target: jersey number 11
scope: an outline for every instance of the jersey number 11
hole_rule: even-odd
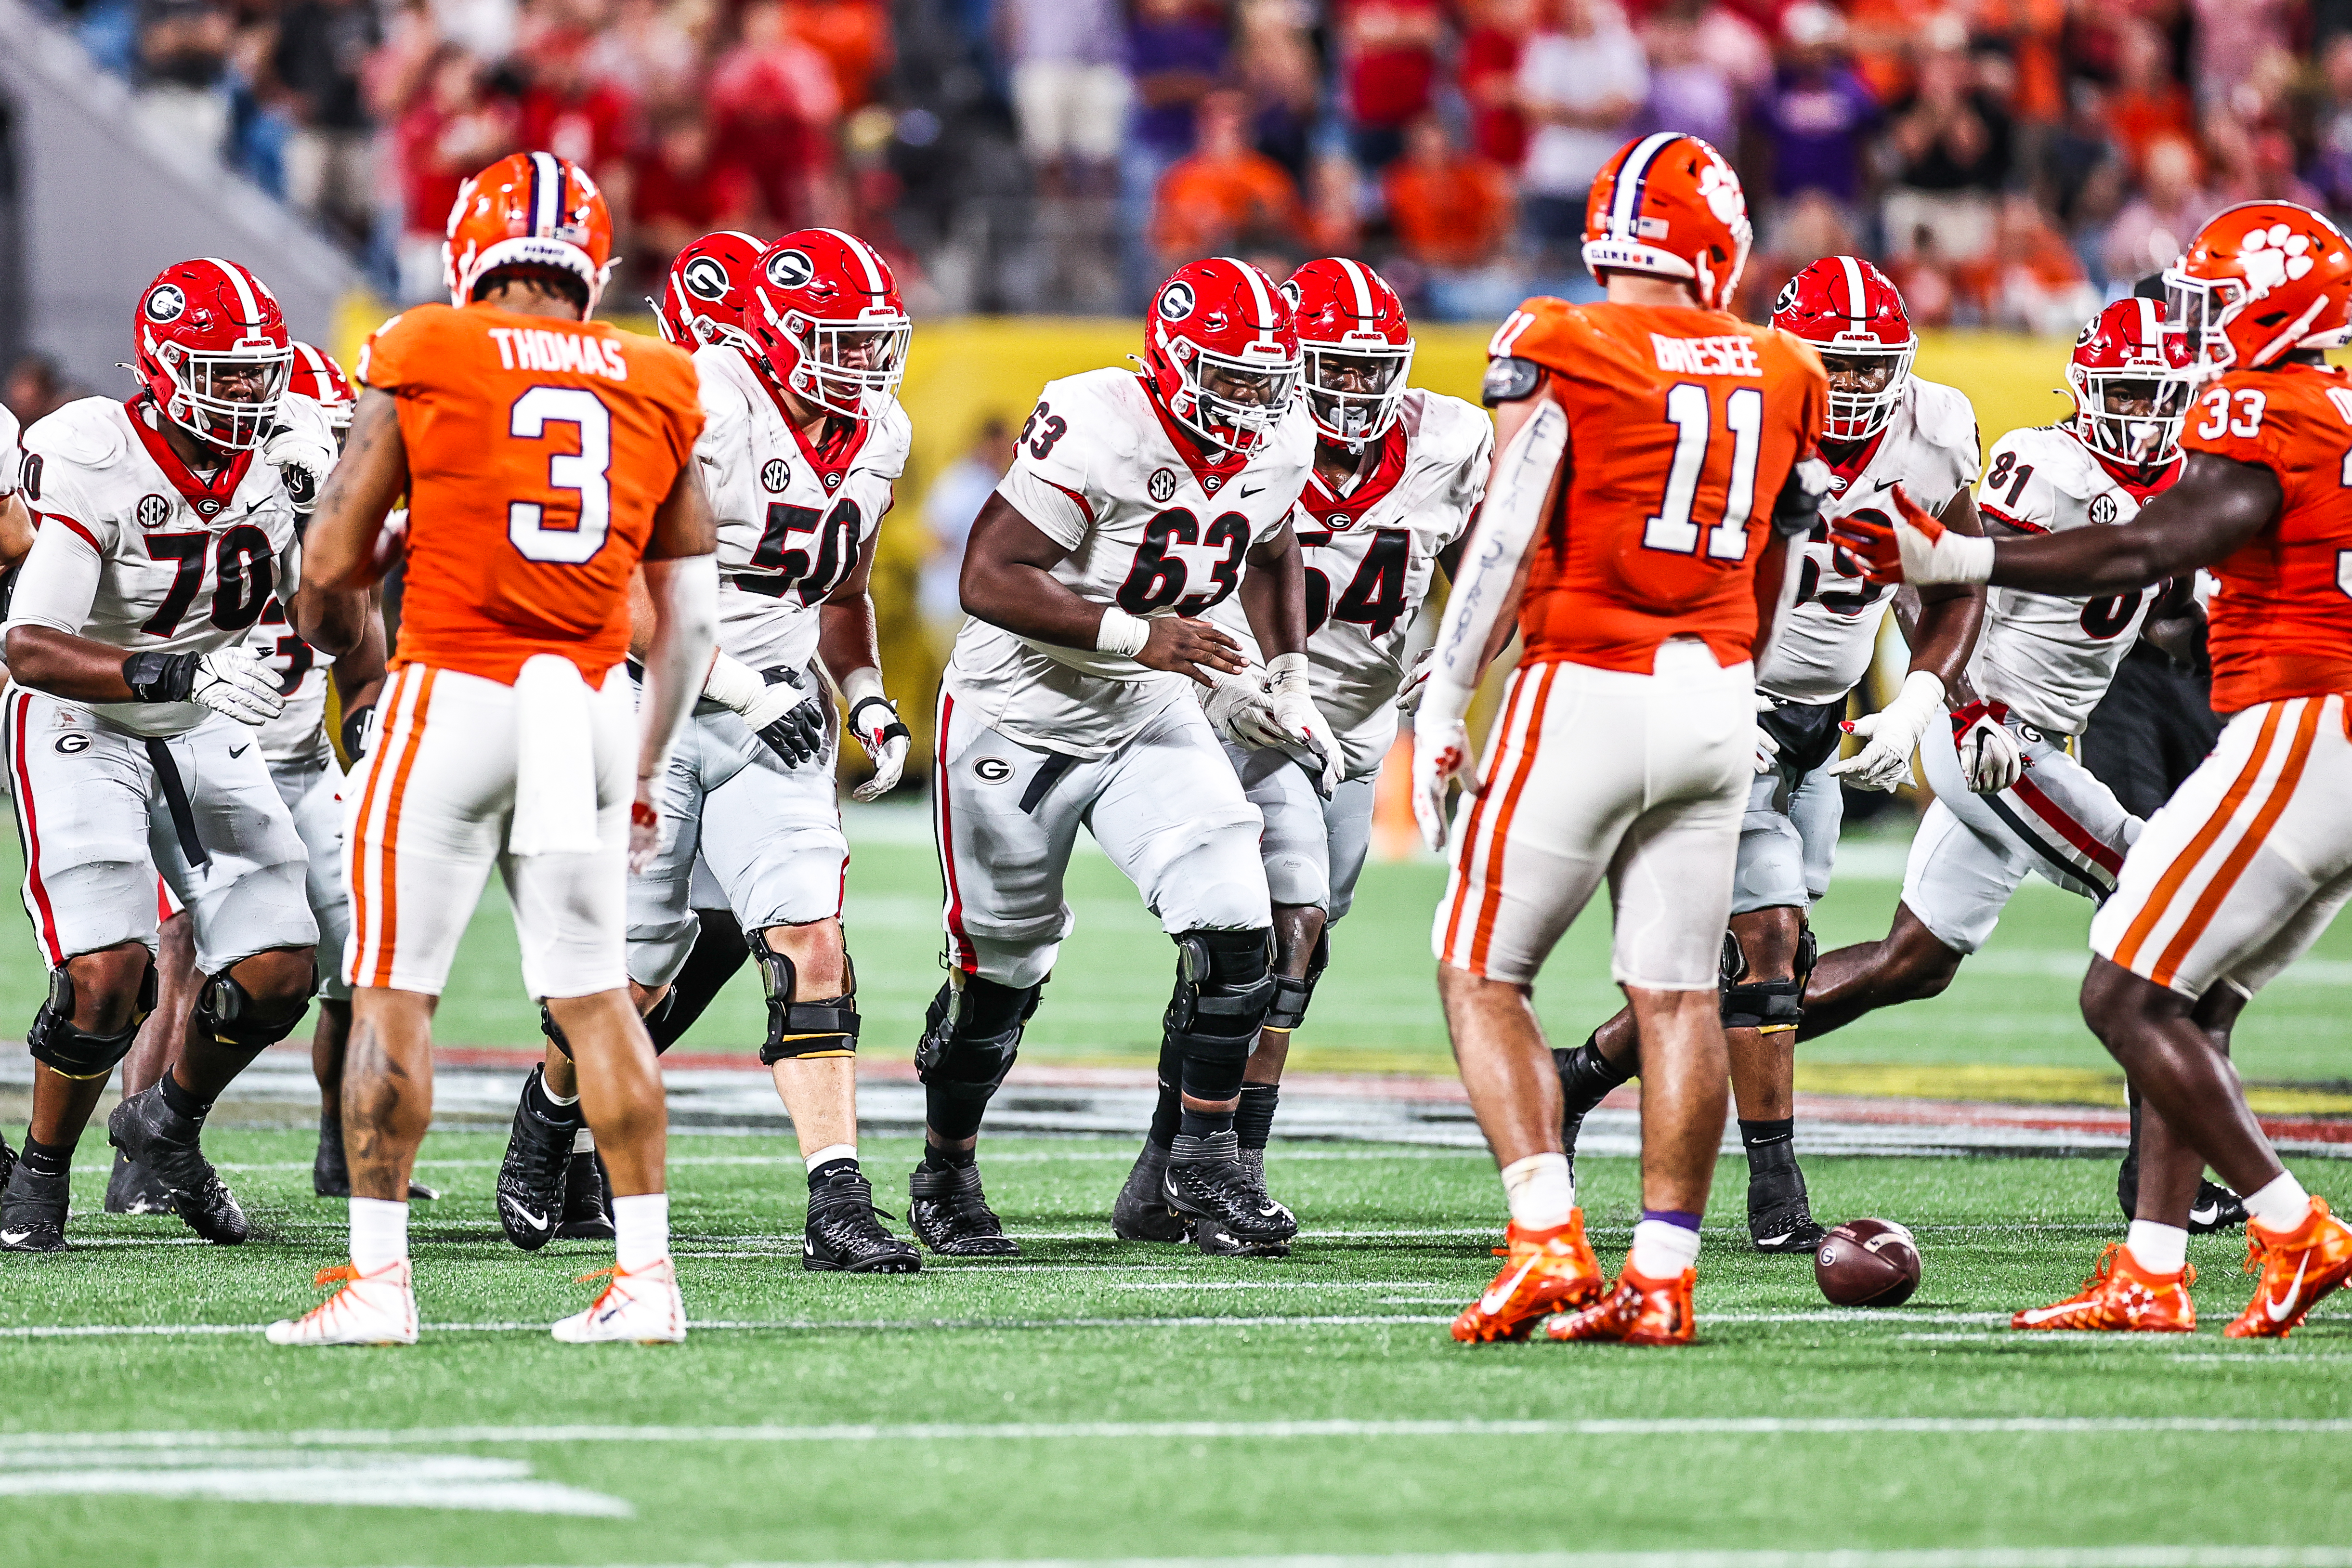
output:
[[[1704,531],[1710,560],[1742,561],[1747,550],[1747,526],[1753,511],[1763,412],[1763,392],[1754,386],[1733,389],[1726,399],[1725,424],[1735,438],[1723,515],[1712,527],[1704,528],[1693,514],[1714,428],[1708,388],[1697,384],[1677,384],[1667,392],[1665,418],[1676,428],[1675,444],[1662,504],[1645,521],[1643,546],[1681,554],[1696,554]]]

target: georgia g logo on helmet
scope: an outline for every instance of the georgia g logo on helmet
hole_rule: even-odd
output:
[[[787,249],[780,252],[770,259],[766,269],[769,281],[778,289],[795,289],[804,288],[815,279],[815,267],[809,256],[799,249]]]
[[[728,290],[729,281],[726,269],[714,258],[706,256],[694,258],[682,271],[682,282],[687,290],[698,299],[709,302],[723,300]]]
[[[175,285],[166,283],[152,289],[145,301],[144,311],[149,320],[159,324],[168,323],[178,319],[185,310],[185,300],[183,291]]]
[[[1162,291],[1157,304],[1158,312],[1162,319],[1172,322],[1183,321],[1195,310],[1195,294],[1190,284],[1181,280],[1170,282]]]

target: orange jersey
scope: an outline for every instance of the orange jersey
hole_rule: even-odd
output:
[[[2290,363],[2271,370],[2230,372],[2200,394],[2186,420],[2182,447],[2271,469],[2283,489],[2280,518],[2212,569],[2221,584],[2209,608],[2213,709],[2227,714],[2275,700],[2352,690],[2352,378],[2340,369]]]
[[[1497,331],[1492,352],[1537,362],[1551,373],[1549,388],[1570,417],[1565,500],[1536,538],[1519,621],[1528,661],[1563,660],[1618,671],[1650,673],[1659,644],[1677,636],[1702,637],[1724,666],[1749,658],[1758,627],[1753,580],[1779,493],[1792,464],[1812,455],[1826,409],[1826,378],[1814,351],[1791,334],[1704,309],[1605,303],[1580,306],[1541,297],[1528,301]]]
[[[625,657],[629,636],[628,584],[652,533],[654,516],[691,456],[703,423],[695,369],[685,352],[605,324],[514,314],[480,304],[417,306],[379,327],[357,360],[357,380],[394,395],[410,477],[405,577],[394,666],[415,661],[511,684],[526,659],[545,652],[569,657],[593,685]]]

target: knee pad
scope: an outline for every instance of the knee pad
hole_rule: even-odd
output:
[[[314,962],[311,979],[289,1010],[273,1016],[234,975],[225,973],[209,981],[200,991],[193,1011],[196,1026],[205,1035],[221,1044],[256,1051],[288,1038],[307,1013],[310,998],[318,984]]]
[[[1793,965],[1794,976],[1801,985],[1808,981],[1818,962],[1819,953],[1817,938],[1808,924],[1801,929]]]
[[[98,1034],[80,1029],[70,1023],[75,994],[69,973],[62,964],[50,972],[49,993],[26,1036],[30,1054],[65,1078],[88,1080],[105,1078],[129,1052],[146,1017],[153,1011],[158,996],[157,971],[152,963],[145,970],[131,1025],[113,1034]]]
[[[554,1019],[546,1003],[542,1001],[540,1005],[541,1029],[545,1037],[567,1060],[572,1059],[572,1052],[565,1034]]]
[[[1276,981],[1270,972],[1271,930],[1259,928],[1248,930],[1196,930],[1177,937],[1179,962],[1175,989],[1162,1026],[1189,1055],[1213,1060],[1246,1060],[1276,993]]]
[[[750,934],[750,951],[760,970],[768,1009],[768,1033],[760,1053],[763,1066],[793,1058],[848,1057],[855,1054],[860,1024],[856,1005],[854,969],[845,950],[844,963],[849,989],[840,997],[809,1002],[796,1001],[797,971],[790,957],[769,947],[761,931]]]
[[[1001,1085],[1014,1062],[1024,1029],[1038,1005],[1043,986],[1012,987],[975,975],[958,974],[942,986],[928,1008],[926,1030],[918,1045],[915,1060],[919,1080],[956,1099],[985,1102]]]
[[[1801,1026],[1803,989],[1818,960],[1818,942],[1808,926],[1801,930],[1790,980],[1775,982],[1747,982],[1749,968],[1735,937],[1727,931],[1722,961],[1721,1018],[1725,1028],[1748,1028],[1769,1033],[1793,1031]]]
[[[1327,929],[1319,933],[1305,977],[1294,977],[1277,972],[1272,974],[1273,994],[1265,1014],[1263,1027],[1290,1032],[1298,1029],[1303,1024],[1316,984],[1328,963],[1329,950]],[[1277,968],[1286,968],[1287,953],[1276,952]]]

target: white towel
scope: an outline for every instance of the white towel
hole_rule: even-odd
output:
[[[525,661],[515,680],[517,762],[515,804],[509,837],[509,851],[519,857],[570,853],[592,853],[599,848],[597,784],[593,742],[592,692],[570,658],[559,655],[541,654]]]

